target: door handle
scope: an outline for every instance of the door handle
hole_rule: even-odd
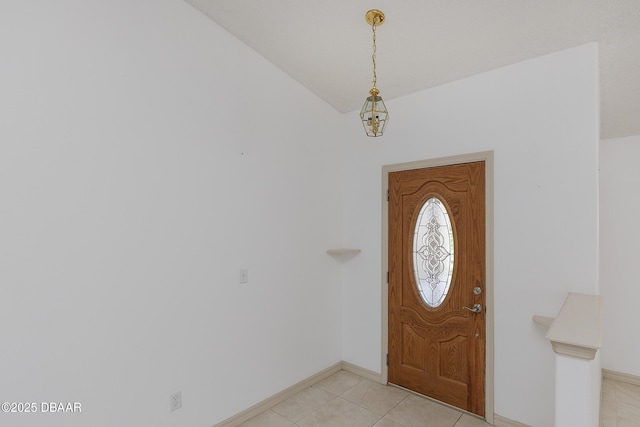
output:
[[[481,304],[477,303],[472,306],[474,307],[470,307],[464,306],[463,308],[473,312],[476,313],[480,313],[482,312],[482,308]]]

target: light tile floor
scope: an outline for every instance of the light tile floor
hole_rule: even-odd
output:
[[[480,419],[391,386],[385,386],[361,377],[347,371],[342,370],[242,424],[243,427],[419,427],[427,426],[440,427],[486,427],[490,425]],[[601,404],[601,427],[640,427],[640,387],[604,378],[602,385]]]
[[[640,386],[625,383],[608,379],[604,379],[602,384],[601,401],[600,427],[640,427]]]
[[[490,425],[475,417],[391,386],[386,386],[346,371],[342,370],[242,424],[243,427],[405,427],[422,427],[426,425],[436,427],[486,427]],[[622,423],[613,426],[622,427]]]

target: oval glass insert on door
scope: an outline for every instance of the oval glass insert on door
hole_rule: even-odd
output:
[[[420,294],[424,302],[430,307],[434,308],[440,306],[444,300],[450,288],[454,265],[454,235],[449,213],[441,200],[436,197],[431,197],[424,204],[421,209],[416,222],[413,241],[413,264],[416,283]]]

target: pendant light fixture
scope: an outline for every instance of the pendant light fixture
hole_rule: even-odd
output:
[[[376,27],[382,24],[385,19],[384,13],[376,9],[372,9],[367,12],[365,16],[367,23],[372,26],[373,51],[372,55],[373,71],[373,83],[372,87],[361,111],[360,116],[367,136],[374,137],[382,136],[388,120],[389,115],[385,105],[382,99],[379,95],[380,91],[376,87],[377,82],[376,67]]]

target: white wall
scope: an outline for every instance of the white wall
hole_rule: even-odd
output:
[[[640,135],[602,141],[600,145],[600,237],[601,247],[600,270],[601,292],[603,300],[603,368],[633,375],[640,376],[640,341],[636,332],[638,303],[640,299],[640,281],[638,277],[636,267],[640,258],[640,228],[638,220],[640,216],[640,170],[636,160],[640,158]]]
[[[0,362],[5,369],[0,384],[0,401],[80,401],[82,414],[0,414],[0,423],[16,426],[211,425],[342,359],[376,371],[380,369],[380,183],[381,165],[495,149],[496,413],[534,426],[549,426],[553,419],[553,352],[530,316],[556,314],[568,291],[597,293],[596,199],[597,177],[597,53],[595,45],[583,46],[388,102],[392,117],[384,139],[365,138],[356,114],[339,115],[181,0],[56,1],[0,2],[0,288],[0,324],[4,325]],[[363,248],[361,254],[342,264],[323,252],[341,244]],[[183,409],[168,413],[168,395],[183,391]],[[249,285],[237,286],[239,268],[249,267]],[[345,160],[342,178],[333,172]]]
[[[0,414],[0,426],[209,426],[341,360],[341,264],[324,253],[341,242],[341,196],[339,189],[340,149],[332,126],[339,116],[329,107],[181,0],[40,0],[0,2],[0,321],[2,326],[0,402],[81,402],[82,414]],[[169,414],[169,395],[182,389],[183,409]],[[249,285],[238,286],[240,267],[249,268]]]
[[[601,357],[601,351],[598,351],[593,360],[587,360],[561,354],[556,354],[556,391],[555,427],[598,427],[600,423],[600,394],[602,378]]]
[[[514,65],[388,102],[390,120],[384,137],[377,139],[366,138],[355,114],[343,117],[349,142],[344,144],[344,238],[347,245],[362,248],[362,253],[344,265],[343,359],[375,371],[380,371],[381,327],[381,165],[491,150],[495,153],[495,357],[495,413],[534,426],[551,426],[554,421],[554,354],[542,328],[532,322],[532,315],[555,316],[570,291],[598,294],[597,208],[598,104],[597,45],[590,44]],[[384,81],[380,80],[380,88],[384,97]]]

